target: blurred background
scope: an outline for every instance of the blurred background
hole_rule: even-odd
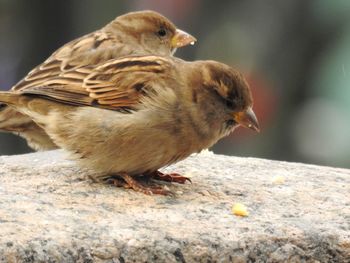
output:
[[[106,0],[67,0],[63,1],[43,0],[0,0],[0,88],[4,90],[8,89],[28,73],[33,67],[42,62],[56,49],[65,43],[101,27],[119,15],[132,11],[148,9],[158,11],[169,18],[180,28],[193,34],[198,40],[197,45],[179,50],[176,55],[187,60],[206,59],[218,60],[236,67],[245,74],[252,88],[255,101],[254,108],[261,125],[261,133],[257,134],[241,128],[227,138],[220,141],[212,150],[222,154],[241,156],[250,156],[282,160],[312,163],[350,168],[350,1],[344,0],[297,0],[289,1],[267,0],[224,1],[184,0],[130,0],[126,1]],[[23,140],[11,134],[0,133],[0,154],[6,155],[23,153],[31,151]]]

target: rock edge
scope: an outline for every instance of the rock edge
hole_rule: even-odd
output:
[[[173,197],[150,196],[93,182],[88,178],[89,171],[80,170],[74,163],[66,159],[61,150],[0,158],[0,262],[350,262],[350,170],[259,159],[222,156],[207,152],[193,156],[184,161],[165,169],[192,177],[193,183],[184,185],[165,184],[177,194]],[[233,216],[231,209],[234,203],[242,203],[248,207],[249,217]]]

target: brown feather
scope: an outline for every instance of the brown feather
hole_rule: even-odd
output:
[[[144,56],[142,57],[136,56],[110,61],[101,65],[96,68],[90,67],[83,69],[71,70],[61,74],[57,78],[52,78],[46,81],[42,81],[41,86],[29,86],[17,91],[17,93],[28,95],[37,95],[69,105],[88,106],[112,109],[113,110],[122,110],[126,108],[130,108],[135,109],[137,105],[141,102],[141,97],[147,95],[145,88],[149,89],[162,78],[162,74],[158,73],[164,71],[171,66],[172,61],[164,58],[152,56]]]
[[[53,100],[76,105],[85,104],[94,105],[99,103],[89,96],[84,97],[75,90],[80,90],[82,81],[91,71],[90,67],[96,67],[96,65],[105,63],[109,60],[131,55],[142,55],[153,54],[167,56],[171,56],[174,51],[170,41],[175,34],[176,28],[168,19],[157,13],[152,11],[143,11],[139,12],[133,12],[119,17],[99,30],[86,35],[72,41],[66,44],[53,53],[48,59],[28,73],[26,77],[15,85],[11,90],[16,92],[49,97]],[[92,96],[109,91],[115,86],[109,86],[106,81],[101,83],[101,80],[112,78],[111,76],[105,76],[99,71],[99,81],[94,83],[91,76],[88,87]],[[100,107],[113,109],[137,103],[138,99],[131,99],[132,95],[120,95],[121,103],[108,104],[108,99],[101,99]],[[32,122],[30,118],[17,112],[13,109],[9,107],[7,116],[0,116],[0,120],[3,118],[17,118],[21,115],[20,121]],[[36,148],[49,149],[54,144],[48,136],[37,142]],[[159,38],[156,34],[160,28],[167,30],[168,36],[164,39]],[[123,62],[118,66],[125,69],[132,67],[128,62]],[[43,137],[46,133],[37,126],[38,136]],[[66,92],[62,91],[62,87],[69,87],[72,89]],[[144,87],[143,83],[135,83],[137,87]],[[153,72],[158,72],[161,70],[155,67]],[[99,89],[97,93],[92,94],[94,89]],[[109,74],[113,74],[113,66]],[[75,95],[67,95],[70,91]],[[74,99],[70,103],[68,99]],[[145,92],[141,89],[140,94]],[[32,123],[33,128],[36,125]],[[145,62],[151,64],[153,62]],[[113,97],[113,100],[118,99]],[[28,135],[28,140],[31,135]]]

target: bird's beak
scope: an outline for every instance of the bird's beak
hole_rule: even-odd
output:
[[[186,32],[183,31],[179,29],[176,29],[176,33],[175,34],[171,40],[171,47],[173,48],[177,48],[189,45],[194,45],[197,40],[196,38]]]
[[[252,129],[253,130],[257,132],[260,132],[258,121],[255,114],[252,109],[253,108],[249,108],[245,111],[239,112],[235,112],[234,115],[234,120],[239,124],[246,128]]]

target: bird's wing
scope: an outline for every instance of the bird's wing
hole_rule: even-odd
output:
[[[71,104],[81,106],[90,106],[115,110],[127,110],[136,109],[143,96],[151,96],[155,85],[162,85],[166,80],[170,73],[167,69],[173,65],[171,59],[155,56],[134,56],[115,60],[111,60],[96,67],[91,66],[72,70],[65,73],[56,78],[50,79],[41,86],[35,87],[29,87],[19,90],[18,93],[29,95],[37,95],[66,104]]]
[[[70,71],[76,68],[80,68],[89,65],[96,65],[104,62],[110,59],[117,58],[123,55],[131,53],[126,45],[120,43],[115,35],[109,33],[102,30],[99,30],[72,41],[64,45],[55,52],[44,62],[36,67],[22,80],[15,85],[11,90],[20,90],[29,87],[41,86],[41,83],[48,79],[56,77],[63,73]]]

